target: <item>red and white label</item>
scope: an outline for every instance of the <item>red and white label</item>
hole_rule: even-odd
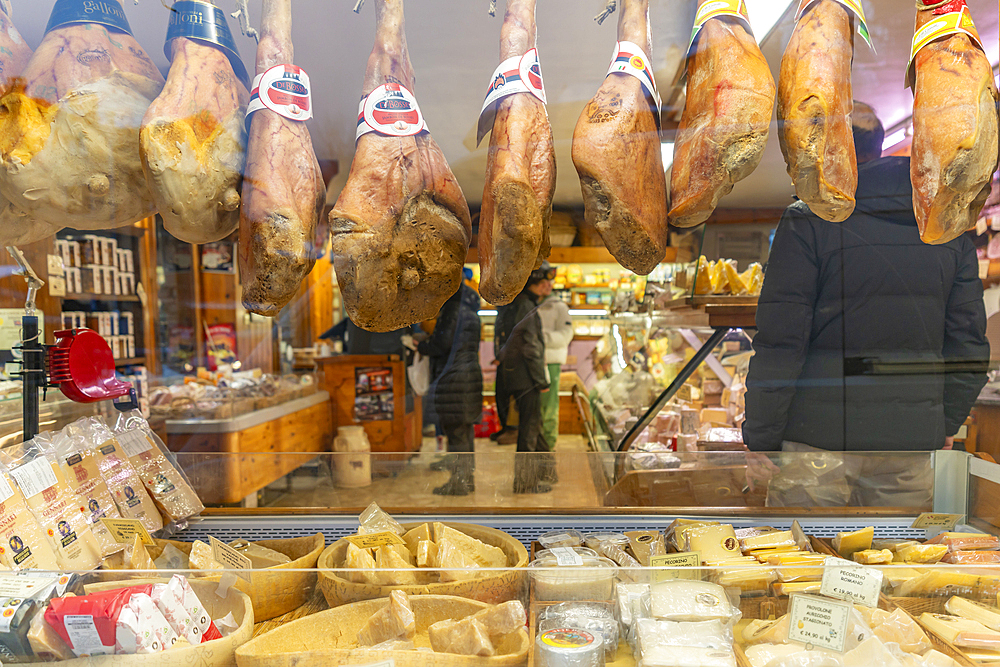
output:
[[[501,63],[493,73],[481,111],[477,133],[477,145],[492,128],[496,113],[496,103],[508,96],[521,93],[531,94],[545,104],[546,99],[537,48],[533,48],[523,55],[511,57]]]
[[[624,73],[639,79],[645,91],[653,100],[658,109],[660,105],[660,97],[657,90],[649,59],[639,45],[628,41],[618,41],[616,45],[612,60],[607,74],[618,73]]]
[[[247,110],[247,118],[256,111],[266,108],[290,120],[305,121],[312,118],[311,90],[309,78],[305,71],[295,65],[284,64],[272,67],[255,77]]]
[[[386,83],[375,89],[359,103],[359,111],[356,140],[367,133],[376,132],[383,135],[400,137],[416,135],[420,132],[428,130],[414,95],[403,85],[396,83]]]

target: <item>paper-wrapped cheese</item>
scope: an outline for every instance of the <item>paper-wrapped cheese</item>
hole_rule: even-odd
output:
[[[193,646],[222,636],[215,626],[208,611],[197,596],[184,576],[175,574],[168,583],[153,585],[150,596],[175,633]]]
[[[116,621],[116,636],[115,653],[129,655],[135,654],[156,653],[171,648],[176,642],[178,637],[148,594],[134,591],[129,598],[127,603],[121,610]]]
[[[651,585],[651,612],[654,617],[666,620],[679,621],[701,621],[720,620],[728,623],[736,618],[739,610],[734,608],[722,587],[714,583],[698,581],[672,580]]]
[[[397,639],[413,639],[416,631],[415,618],[407,596],[403,591],[395,590],[390,593],[386,606],[381,609],[367,619],[358,634],[358,646],[372,646],[387,641]]]

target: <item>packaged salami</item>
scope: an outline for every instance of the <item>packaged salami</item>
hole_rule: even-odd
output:
[[[37,569],[54,571],[59,569],[54,552],[47,541],[44,531],[33,513],[29,511],[22,493],[6,472],[0,469],[0,565],[11,570]]]
[[[82,571],[96,568],[101,560],[101,547],[86,518],[79,508],[75,493],[69,485],[54,457],[47,455],[34,440],[0,449],[0,463],[20,489],[26,504],[40,524],[61,570]]]
[[[73,490],[81,507],[85,508],[83,513],[94,534],[101,546],[102,553],[105,557],[122,550],[125,545],[116,541],[107,528],[100,520],[104,518],[116,519],[121,517],[113,498],[99,470],[94,453],[86,439],[81,435],[65,429],[51,435],[48,452],[55,456],[69,485]],[[47,443],[41,442],[41,446],[45,449]]]
[[[147,492],[140,478],[117,439],[100,417],[92,417],[79,420],[66,428],[72,433],[78,433],[88,440],[94,454],[98,469],[116,503],[122,518],[138,519],[149,532],[157,531],[163,528],[163,522],[158,510]]]
[[[115,428],[115,434],[150,495],[173,530],[183,529],[191,519],[203,511],[204,507],[185,474],[181,470],[171,454],[156,435],[137,409],[120,415]]]

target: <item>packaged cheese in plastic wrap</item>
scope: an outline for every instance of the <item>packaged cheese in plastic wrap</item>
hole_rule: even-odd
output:
[[[566,602],[546,607],[540,615],[538,622],[538,632],[567,627],[583,630],[601,636],[606,662],[615,661],[619,643],[619,623],[615,616],[613,604],[592,602]]]
[[[24,497],[26,504],[38,520],[53,551],[60,569],[74,571],[95,569],[101,562],[101,547],[77,501],[76,495],[70,487],[54,457],[46,455],[34,440],[14,445],[0,450],[0,463],[17,485]]]
[[[99,471],[93,451],[83,436],[63,430],[52,434],[48,442],[43,441],[39,443],[45,451],[56,458],[69,485],[76,495],[78,503],[85,509],[83,513],[95,536],[100,544],[103,557],[122,551],[125,545],[117,542],[100,519],[104,518],[115,519],[121,516],[104,480]]]
[[[141,479],[114,435],[104,422],[98,416],[79,420],[66,428],[71,433],[78,433],[88,440],[97,462],[97,466],[122,516],[131,519],[138,519],[149,532],[157,531],[163,528],[163,521],[155,504],[146,491]]]
[[[38,569],[53,571],[59,569],[54,551],[45,537],[45,532],[34,515],[29,511],[23,495],[20,490],[6,472],[0,469],[0,566],[11,570]]]
[[[652,616],[663,620],[696,622],[701,621],[717,620],[733,626],[742,617],[737,603],[734,605],[724,587],[713,583],[700,581],[672,580],[651,585],[651,597],[650,604]]]
[[[118,440],[149,493],[173,531],[184,529],[190,521],[204,510],[204,506],[187,478],[172,455],[151,429],[137,409],[119,415],[115,428],[115,433]]]

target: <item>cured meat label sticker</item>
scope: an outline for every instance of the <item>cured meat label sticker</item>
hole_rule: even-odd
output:
[[[688,52],[689,55],[701,30],[710,19],[724,17],[732,17],[741,21],[752,37],[753,33],[745,0],[702,0],[696,14]]]
[[[179,37],[190,38],[214,45],[224,52],[229,60],[237,77],[250,89],[251,83],[247,70],[240,57],[237,46],[231,33],[223,10],[203,0],[177,0],[172,7],[164,47],[164,53],[169,60],[171,56],[169,45],[172,40]]]
[[[616,45],[612,60],[607,74],[618,73],[624,73],[639,79],[645,91],[653,100],[657,109],[660,105],[660,97],[656,87],[649,59],[639,45],[626,41],[618,41]]]
[[[872,43],[863,6],[861,0],[836,0],[853,13],[859,22],[858,28],[858,32],[869,46],[871,49],[875,50]],[[819,0],[800,0],[800,4],[795,17],[796,21],[800,20],[806,9],[817,2]]]
[[[93,23],[114,28],[132,36],[131,29],[123,9],[117,0],[57,0],[45,29],[46,34],[54,29],[64,25],[76,23]]]
[[[295,65],[285,64],[271,67],[254,79],[247,111],[248,124],[251,114],[265,108],[293,121],[305,121],[312,118],[311,89],[309,78],[305,71]]]
[[[919,51],[938,39],[955,34],[966,34],[980,49],[986,52],[968,7],[963,4],[961,11],[947,13],[937,17],[926,24],[915,33],[912,42],[910,59],[907,68],[907,86],[912,88],[915,83],[915,72],[914,61]]]
[[[403,85],[396,83],[386,83],[376,88],[359,102],[359,111],[356,140],[367,133],[376,132],[383,135],[400,137],[411,136],[428,130],[414,95]]]
[[[788,640],[794,642],[843,653],[846,643],[849,618],[853,605],[848,602],[837,601],[812,595],[796,593],[790,596]]]
[[[511,57],[501,63],[494,72],[482,107],[477,130],[477,146],[492,128],[496,113],[496,103],[503,98],[513,94],[524,93],[532,94],[545,105],[546,99],[537,48],[533,48],[523,55]]]

